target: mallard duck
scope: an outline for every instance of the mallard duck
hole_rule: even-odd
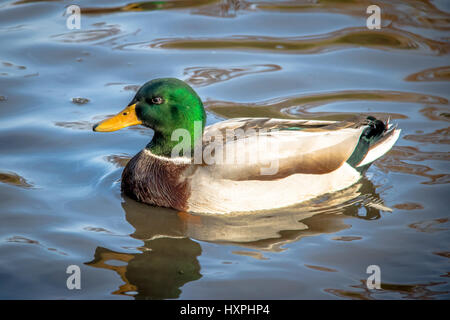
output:
[[[94,125],[93,130],[99,132],[108,132],[135,125],[142,125],[153,129],[154,135],[149,144],[129,161],[122,174],[121,189],[124,194],[141,202],[153,205],[173,208],[184,212],[221,214],[235,212],[259,211],[291,206],[322,195],[344,189],[356,183],[370,164],[390,150],[398,138],[401,131],[391,124],[371,117],[356,117],[351,120],[337,121],[261,118],[234,118],[205,127],[206,114],[201,100],[195,91],[183,81],[173,78],[163,78],[149,81],[142,86],[126,108],[113,117]]]

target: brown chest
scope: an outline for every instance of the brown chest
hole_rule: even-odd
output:
[[[180,164],[154,156],[150,153],[143,150],[132,158],[124,169],[122,175],[121,190],[127,195],[141,202],[154,205],[172,208],[183,211],[187,209],[187,201],[189,197],[189,185],[187,179],[184,178],[184,173],[190,164]]]

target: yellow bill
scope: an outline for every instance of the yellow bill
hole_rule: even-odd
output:
[[[135,110],[137,104],[134,104],[127,107],[116,115],[112,117],[94,125],[93,130],[97,132],[110,132],[118,130],[130,126],[142,124],[142,122],[137,117]]]

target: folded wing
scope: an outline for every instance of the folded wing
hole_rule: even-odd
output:
[[[365,126],[354,122],[345,122],[259,118],[253,119],[240,118],[226,121],[206,128],[204,133],[203,154],[205,165],[201,168],[216,178],[236,180],[270,180],[281,179],[293,174],[326,174],[339,168],[348,160],[355,148]]]

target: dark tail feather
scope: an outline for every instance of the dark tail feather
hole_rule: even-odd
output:
[[[367,127],[364,130],[355,149],[350,157],[347,161],[351,166],[356,167],[364,158],[367,154],[370,148],[378,142],[384,135],[387,131],[389,124],[389,119],[386,123],[371,116],[366,117],[367,124],[366,122]]]

